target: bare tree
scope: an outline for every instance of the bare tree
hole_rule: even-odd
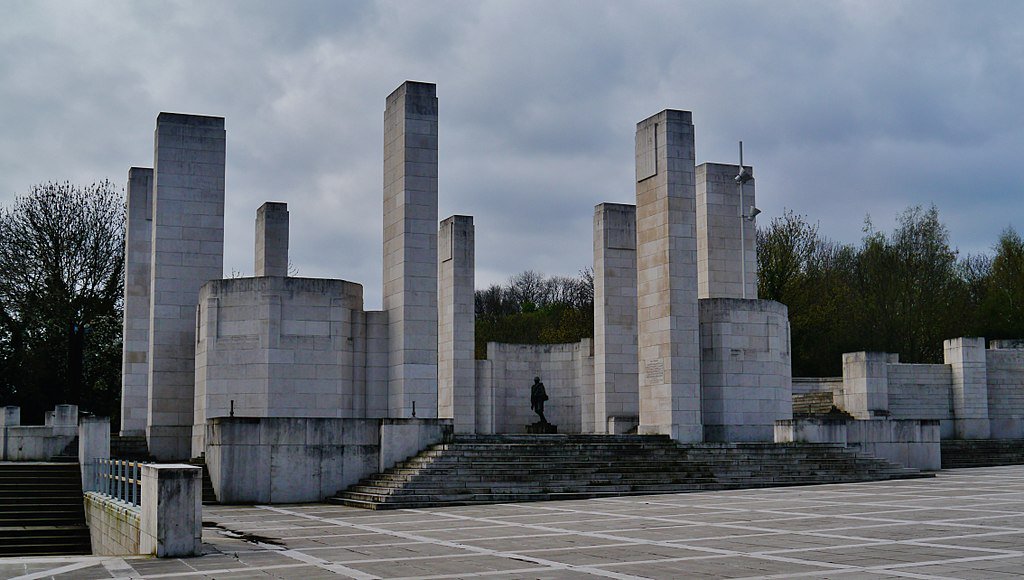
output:
[[[19,197],[8,207],[0,209],[0,306],[9,350],[23,361],[17,376],[5,378],[15,385],[21,397],[36,397],[41,405],[48,405],[55,401],[82,402],[83,381],[88,378],[91,390],[100,379],[106,389],[113,389],[112,382],[118,382],[119,370],[86,367],[115,365],[120,351],[120,311],[122,304],[124,273],[124,197],[108,180],[85,187],[65,183],[49,183],[31,187],[27,194]],[[109,352],[109,356],[99,356],[86,350],[93,347]]]

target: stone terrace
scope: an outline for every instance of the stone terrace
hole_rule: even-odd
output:
[[[929,479],[569,501],[377,512],[319,504],[295,506],[205,506],[207,556],[185,560],[85,557],[1,559],[0,578],[51,578],[165,577],[174,578],[437,578],[496,577],[525,578],[808,577],[847,578],[1017,578],[1024,567],[1024,465],[944,471]]]

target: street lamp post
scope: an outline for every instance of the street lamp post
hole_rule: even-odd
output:
[[[761,211],[752,205],[749,209],[749,214],[745,212],[744,203],[744,185],[748,182],[753,180],[752,174],[746,170],[743,164],[743,144],[741,140],[739,143],[739,172],[734,178],[737,183],[739,192],[740,242],[741,282],[741,298],[747,299],[746,284],[746,260],[745,237],[745,222],[749,221],[752,222],[756,215]]]

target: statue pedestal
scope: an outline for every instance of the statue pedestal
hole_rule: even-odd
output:
[[[529,424],[525,425],[527,434],[557,434],[557,425],[544,422],[536,422],[538,423]]]

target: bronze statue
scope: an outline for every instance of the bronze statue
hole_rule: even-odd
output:
[[[541,382],[539,377],[534,377],[534,383],[531,388],[531,396],[530,400],[531,404],[531,409],[539,415],[541,424],[548,424],[544,414],[544,402],[548,400],[548,398],[544,384]]]

